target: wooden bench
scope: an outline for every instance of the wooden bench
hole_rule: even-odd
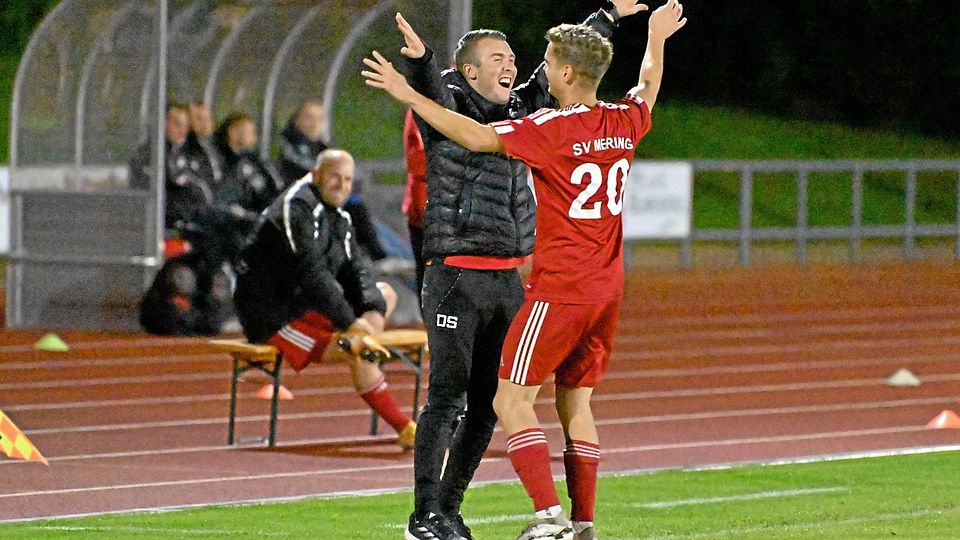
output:
[[[275,346],[263,344],[252,344],[243,339],[216,339],[208,341],[210,345],[216,349],[230,354],[232,358],[232,370],[228,430],[228,445],[233,445],[236,419],[237,388],[241,376],[248,371],[259,370],[270,378],[273,388],[271,399],[269,430],[267,440],[269,446],[275,446],[281,379],[282,356]],[[415,421],[418,415],[422,372],[422,364],[426,357],[427,349],[427,335],[424,330],[410,329],[386,330],[375,337],[376,341],[390,352],[389,356],[378,355],[372,357],[381,366],[390,360],[399,360],[412,369],[415,376],[412,417]],[[375,412],[371,412],[371,434],[375,435],[378,430],[378,417]]]

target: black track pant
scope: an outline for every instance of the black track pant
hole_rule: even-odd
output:
[[[512,319],[524,300],[522,287],[517,270],[490,271],[470,270],[438,264],[435,260],[425,271],[423,294],[423,312],[430,346],[430,371],[427,403],[418,420],[414,459],[416,515],[422,516],[429,512],[448,514],[458,512],[465,491],[489,443],[497,420],[492,403],[497,388],[501,346]],[[466,404],[466,414],[454,433],[457,416]],[[444,455],[449,447],[450,452],[446,467],[442,472]]]

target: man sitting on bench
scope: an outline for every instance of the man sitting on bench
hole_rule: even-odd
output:
[[[255,232],[247,242],[236,267],[237,281],[234,299],[239,319],[248,340],[253,343],[266,343],[276,346],[294,370],[299,371],[312,362],[344,361],[348,364],[356,390],[375,412],[398,432],[400,445],[405,449],[413,449],[416,425],[399,407],[378,365],[361,358],[362,336],[380,334],[396,302],[396,293],[387,283],[374,283],[370,262],[357,247],[356,236],[347,213],[341,208],[351,194],[355,165],[351,154],[339,149],[327,149],[320,154],[312,171],[283,191],[260,216]],[[342,347],[337,343],[341,333],[348,338],[349,347]]]

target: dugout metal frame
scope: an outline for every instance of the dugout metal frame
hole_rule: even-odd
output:
[[[164,183],[153,181],[148,191],[129,189],[127,162],[142,141],[151,142],[153,179],[163,178],[165,110],[168,98],[181,102],[198,101],[208,104],[218,119],[238,110],[259,120],[259,154],[269,156],[274,137],[299,104],[306,99],[321,99],[328,109],[327,135],[336,131],[338,117],[350,113],[349,103],[359,87],[360,57],[372,48],[394,52],[398,42],[391,13],[402,10],[436,49],[440,63],[449,62],[458,37],[471,27],[472,0],[121,0],[64,0],[47,15],[30,39],[17,71],[12,99],[10,139],[10,250],[8,254],[6,321],[9,328],[66,327],[100,329],[135,329],[138,299],[162,261]],[[394,120],[398,141],[402,127],[402,107]],[[391,120],[382,117],[368,129],[382,129]]]

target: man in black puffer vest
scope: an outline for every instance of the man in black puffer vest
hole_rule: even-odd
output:
[[[528,169],[522,162],[500,155],[469,152],[418,119],[427,159],[427,201],[424,220],[423,257],[427,262],[422,293],[422,305],[431,354],[428,400],[419,419],[415,445],[415,507],[404,535],[409,540],[427,538],[449,540],[472,537],[459,512],[464,493],[489,443],[497,419],[492,406],[504,337],[525,296],[518,270],[534,249],[535,199],[527,181]],[[527,82],[513,89],[517,74],[513,53],[503,33],[491,30],[474,30],[461,37],[455,55],[456,68],[440,73],[432,51],[426,47],[406,20],[397,13],[397,25],[405,40],[403,67],[413,88],[448,108],[484,123],[519,118],[555,103],[548,90],[542,63]],[[611,36],[618,17],[616,8],[591,15],[586,22],[605,36]],[[619,0],[613,4],[632,11],[633,0]],[[454,433],[457,416],[466,409]],[[445,468],[444,455],[450,449]]]

